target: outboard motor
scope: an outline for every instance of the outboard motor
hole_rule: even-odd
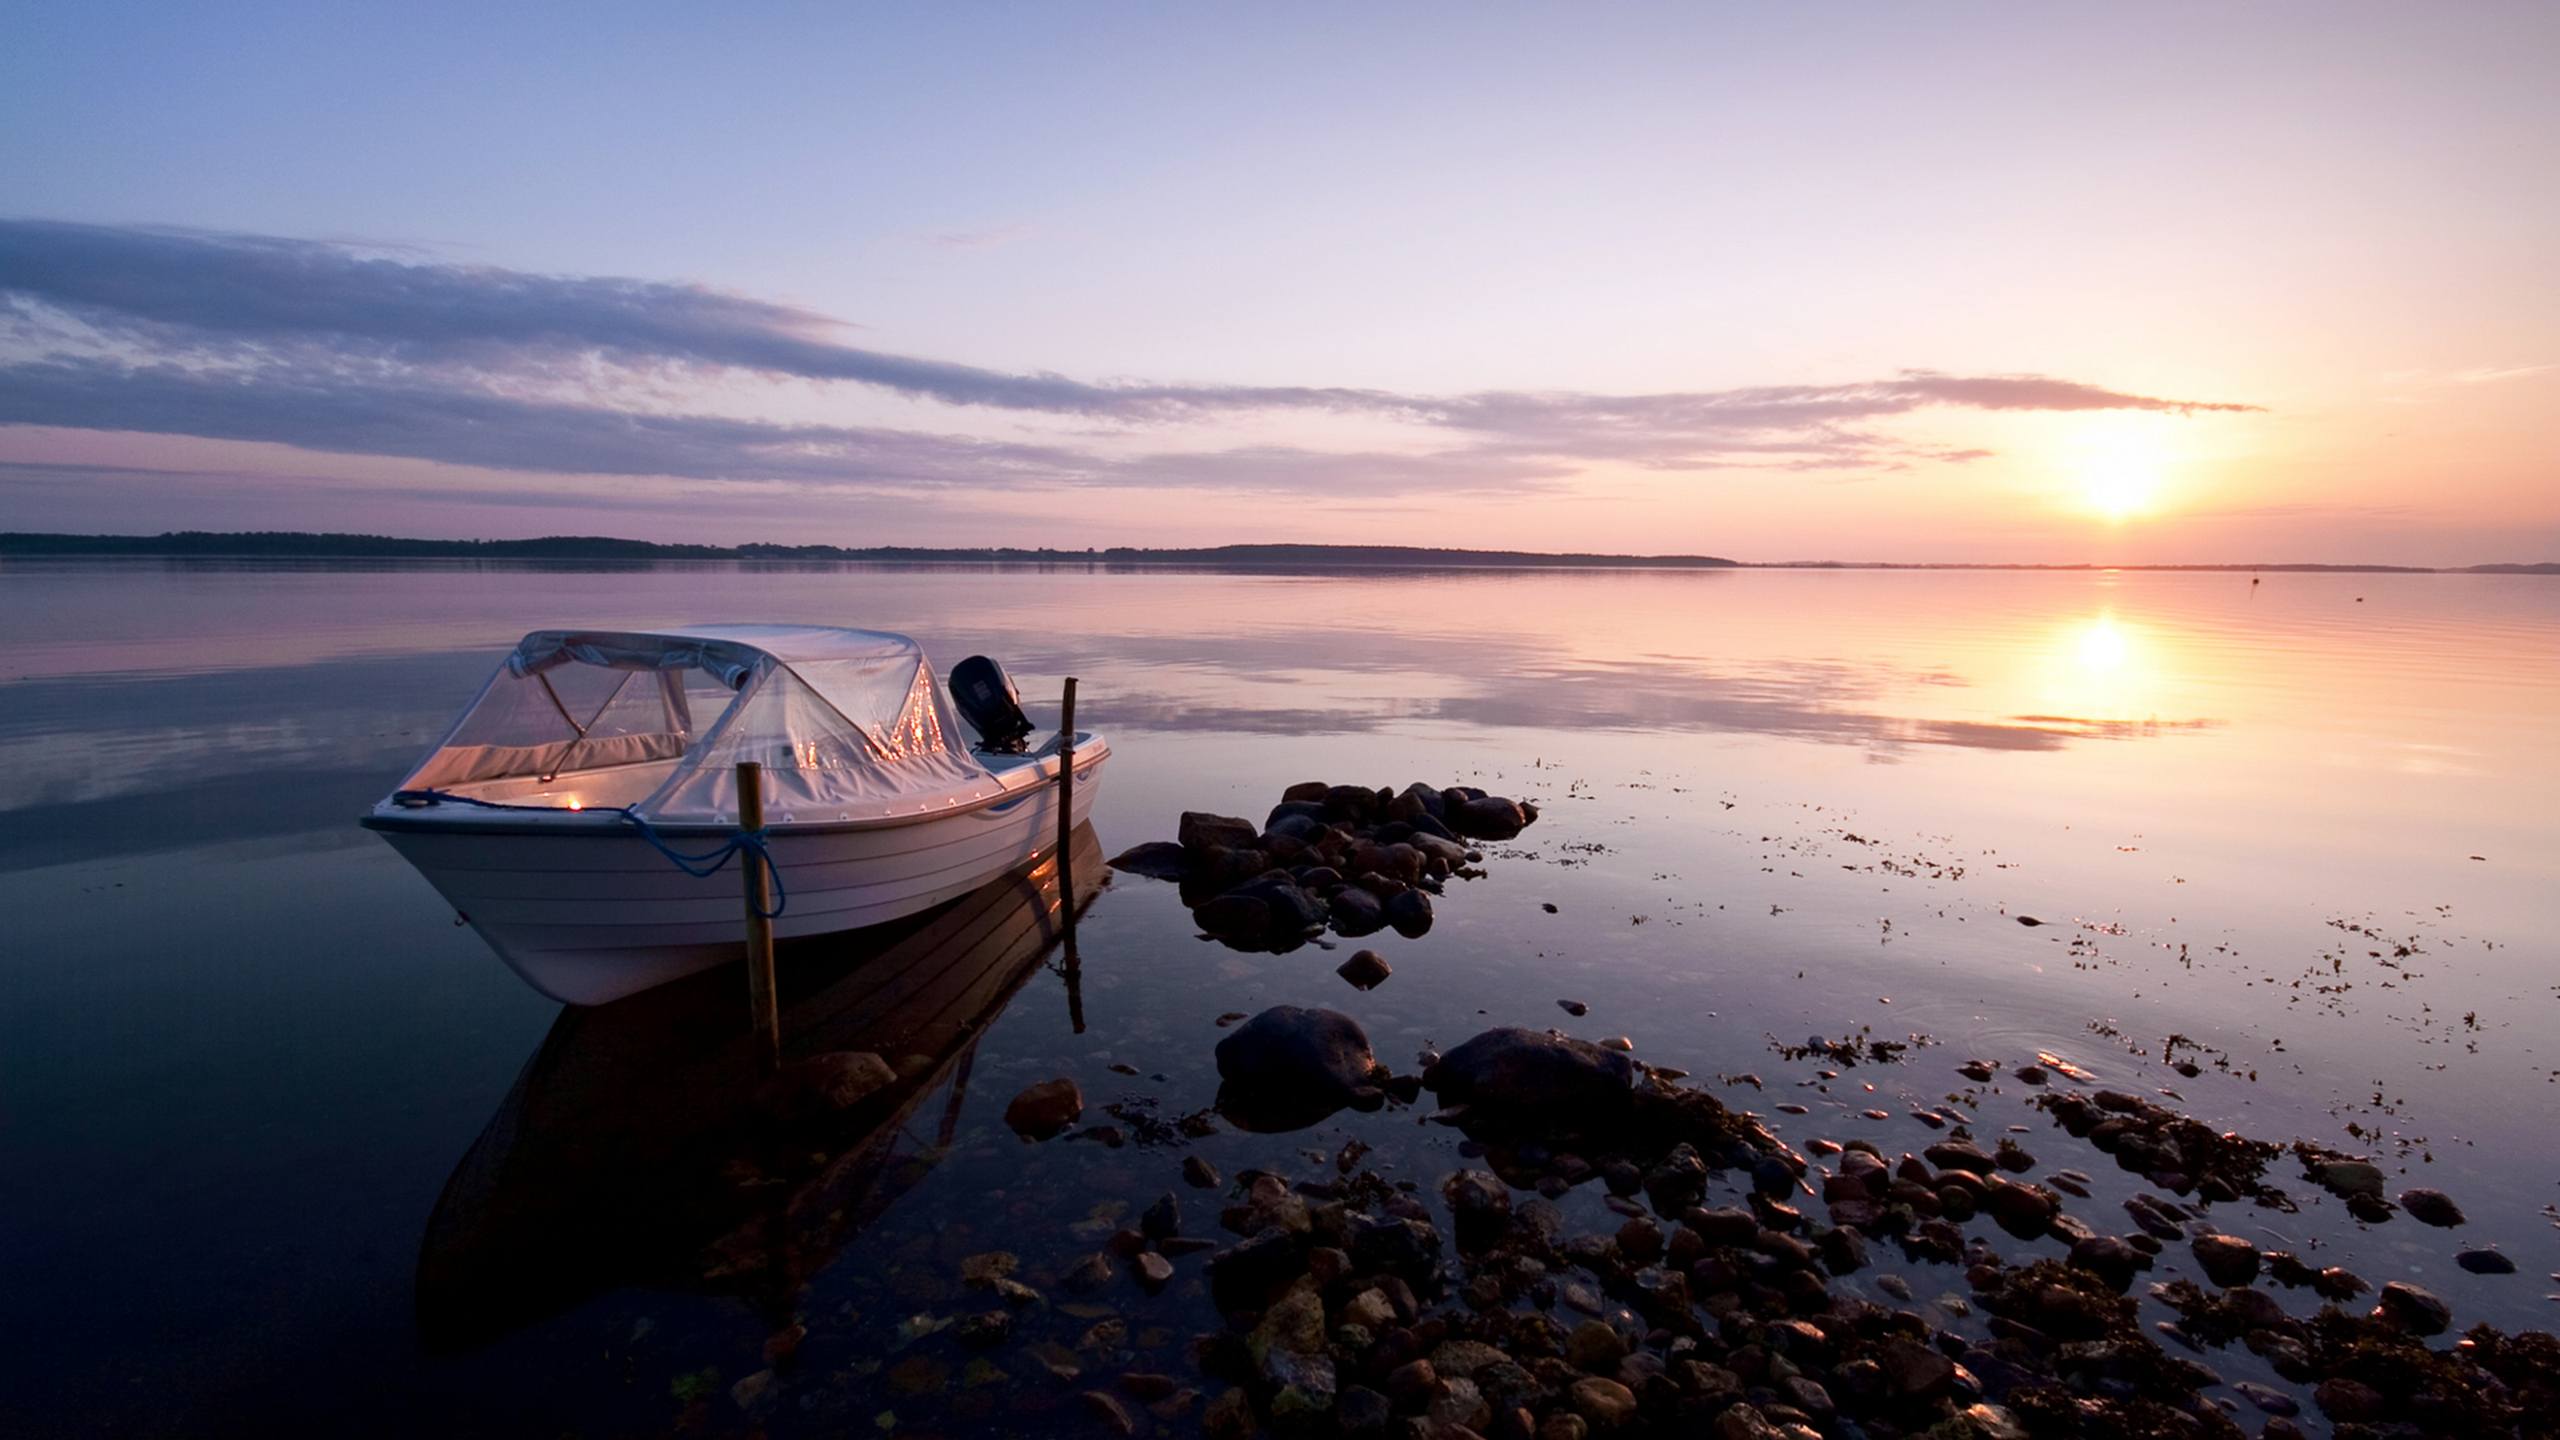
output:
[[[980,737],[979,750],[991,753],[1021,754],[1034,727],[1021,708],[1018,690],[1001,665],[988,657],[972,655],[955,665],[948,684],[955,704]]]

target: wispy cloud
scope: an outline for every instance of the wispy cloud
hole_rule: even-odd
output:
[[[2509,382],[2560,371],[2560,362],[2531,364],[2483,365],[2451,370],[2414,369],[2391,372],[2383,376],[2384,383],[2398,385],[2447,386],[2474,386]]]
[[[2445,378],[2451,383],[2466,385],[2490,384],[2526,378],[2560,369],[2560,364],[2544,364],[2476,367],[2454,372]]]
[[[435,263],[389,247],[153,228],[0,220],[0,423],[178,434],[518,470],[921,488],[1085,485],[1346,495],[1539,488],[1601,463],[1665,470],[1873,471],[1983,458],[1986,449],[1910,444],[1880,427],[1919,410],[2233,412],[2256,406],[2153,396],[2043,375],[1955,375],[1915,368],[1878,380],[1619,395],[1556,391],[1432,395],[1353,387],[1086,381],[1048,372],[1014,372],[844,345],[832,318],[700,285]],[[958,408],[1089,419],[1110,428],[1090,443],[1034,443],[913,430],[670,413],[660,397],[729,375],[857,386]],[[1412,451],[1351,453],[1269,445],[1186,451],[1143,443],[1157,426],[1273,412],[1327,412],[1387,419],[1416,437]]]
[[[1029,233],[1029,226],[1014,224],[978,230],[947,231],[932,233],[927,240],[934,248],[958,251],[977,251],[995,248],[1012,242]]]

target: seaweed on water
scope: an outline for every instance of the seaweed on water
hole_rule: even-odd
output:
[[[2552,1434],[2552,1401],[2560,1342],[2540,1331],[2509,1337],[2485,1325],[2475,1327],[2463,1346],[2442,1351],[2383,1321],[2326,1306],[2305,1323],[2312,1369],[2320,1376],[2351,1380],[2378,1393],[2386,1417],[2415,1423],[2431,1434]],[[2530,1391],[2545,1400],[2529,1428],[2521,1394]],[[2501,1369],[2472,1363],[2483,1353],[2494,1355]],[[2495,1386],[2481,1384],[2482,1367],[2507,1384]]]
[[[2041,1094],[2029,1103],[2048,1112],[2063,1128],[2113,1155],[2119,1167],[2182,1193],[2191,1188],[2207,1200],[2250,1199],[2260,1206],[2290,1212],[2297,1208],[2287,1193],[2264,1182],[2265,1167],[2284,1151],[2279,1145],[2214,1128],[2146,1099],[2125,1092],[2102,1090],[2093,1097],[2076,1092]]]
[[[1980,1304],[1988,1311],[2063,1340],[2097,1340],[2127,1332],[2135,1323],[2139,1305],[2093,1272],[2050,1259],[2043,1259],[2022,1267],[2001,1270],[1978,1287]]]
[[[1792,1061],[1821,1057],[1844,1067],[1865,1063],[1893,1063],[1902,1059],[1907,1051],[1936,1043],[1928,1034],[1912,1033],[1902,1041],[1868,1038],[1864,1026],[1858,1035],[1832,1039],[1814,1035],[1801,1045],[1790,1045],[1771,1038],[1771,1046],[1782,1058]]]
[[[2006,1402],[2032,1436],[2074,1440],[2194,1440],[2198,1435],[2240,1437],[2246,1433],[2211,1405],[2184,1410],[2146,1398],[2104,1398],[2081,1396],[2059,1386],[2030,1386],[2014,1391]]]

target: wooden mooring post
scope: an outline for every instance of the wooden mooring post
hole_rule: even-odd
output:
[[[1059,738],[1060,769],[1057,835],[1057,852],[1062,880],[1066,879],[1073,825],[1072,807],[1074,772],[1074,719],[1077,679],[1071,676],[1064,679]],[[1072,891],[1070,887],[1067,891],[1072,911]]]
[[[750,1014],[759,1066],[768,1075],[779,1066],[779,1027],[772,926],[772,877],[762,847],[741,854]],[[735,773],[741,834],[760,832],[764,826],[760,763],[738,762]]]
[[[1061,713],[1059,750],[1061,763],[1058,796],[1058,821],[1055,853],[1060,897],[1064,979],[1067,986],[1072,1030],[1079,1035],[1085,1031],[1080,984],[1080,958],[1076,947],[1077,899],[1072,864],[1074,760],[1074,714],[1077,680],[1071,676],[1064,679]]]

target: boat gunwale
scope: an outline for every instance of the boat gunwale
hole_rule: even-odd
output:
[[[586,838],[632,834],[617,810],[548,809],[511,818],[502,812],[483,812],[464,807],[450,817],[432,813],[438,806],[386,811],[387,799],[358,819],[362,829],[411,834]],[[901,828],[969,815],[1028,799],[1056,782],[1055,771],[1037,766],[1038,779],[963,803],[915,813],[818,821],[768,821],[764,831],[772,838]],[[649,828],[660,836],[697,838],[734,836],[738,828],[733,822],[650,822]],[[1108,741],[1099,735],[1088,736],[1093,758],[1087,760],[1088,745],[1077,746],[1075,771],[1079,779],[1106,762],[1112,755]]]

